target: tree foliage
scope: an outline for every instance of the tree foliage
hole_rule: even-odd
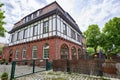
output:
[[[106,51],[107,53],[107,49],[108,50],[113,53],[119,53],[120,51],[120,18],[114,17],[114,18],[108,21],[105,25],[103,29],[103,34],[102,32],[101,37],[102,41],[101,39],[101,45]]]
[[[90,47],[87,48],[87,53],[89,53],[91,55],[95,54],[94,53],[94,49]]]
[[[84,33],[85,38],[86,36],[86,41],[87,47],[91,47],[94,48],[95,54],[97,52],[97,50],[96,52],[97,48],[99,45],[100,31],[99,27],[97,26],[99,25],[93,24],[91,26],[90,24],[88,28]]]
[[[4,13],[1,9],[3,5],[3,4],[0,3],[0,35],[1,37],[5,37],[5,33],[6,31],[4,27],[2,26],[6,23],[2,20],[5,18]]]

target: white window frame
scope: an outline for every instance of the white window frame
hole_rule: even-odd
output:
[[[63,34],[66,35],[67,35],[67,26],[64,22],[63,24]]]
[[[43,48],[43,59],[49,59],[49,44],[48,45],[47,47],[44,46],[48,43],[44,44]],[[48,49],[48,51],[47,55],[48,57],[46,57],[45,56],[45,52],[44,54],[45,50],[44,52],[45,49]]]
[[[43,34],[48,33],[49,33],[49,20],[47,20],[43,22]]]
[[[22,59],[26,59],[26,47],[24,47],[22,51]],[[25,54],[25,57],[23,57],[23,54]]]
[[[38,25],[39,24],[33,26],[33,36],[39,35],[38,34]]]
[[[25,29],[24,30],[24,34],[23,38],[26,39],[27,38],[28,28],[27,28]]]
[[[32,59],[37,59],[37,55],[38,51],[37,46],[33,46],[32,51]],[[34,51],[37,50],[36,57],[34,57],[34,53],[35,55]]]
[[[16,52],[15,59],[18,59],[19,55],[19,49],[16,49]]]

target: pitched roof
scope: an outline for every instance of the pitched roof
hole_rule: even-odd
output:
[[[12,30],[8,32],[11,33],[12,33],[19,29],[20,29],[28,25],[33,23],[34,22],[38,21],[47,17],[54,14],[58,14],[60,16],[68,23],[77,31],[81,34],[82,33],[79,28],[79,27],[76,23],[74,19],[68,14],[70,13],[65,12],[59,4],[55,1],[53,3],[49,4],[46,6],[42,8],[37,10],[30,14],[26,16],[22,19],[16,23],[15,24]],[[40,9],[41,13],[40,16],[36,18],[31,20],[28,22],[24,23],[22,22],[24,18],[36,12],[37,11],[39,11]]]

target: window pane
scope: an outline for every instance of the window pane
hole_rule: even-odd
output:
[[[49,31],[49,26],[48,21],[44,21],[46,22],[43,22],[43,33],[48,33]]]
[[[45,44],[43,48],[44,49],[43,53],[44,51],[43,55],[45,56],[42,57],[47,58],[49,58],[49,45],[47,44]]]
[[[37,26],[39,25],[34,25],[33,30],[33,36],[34,36],[38,34],[38,27]]]
[[[37,46],[33,46],[32,54],[32,58],[37,58]]]
[[[17,48],[16,53],[16,59],[18,59],[19,54],[19,50]]]
[[[12,34],[11,37],[11,42],[13,42],[14,34]]]
[[[76,41],[76,36],[75,31],[71,29],[71,38],[75,39]]]
[[[63,34],[67,35],[67,27],[65,23],[63,23]]]
[[[24,32],[24,39],[27,38],[27,29],[25,29]]]
[[[22,54],[22,58],[26,58],[26,48],[23,48]]]

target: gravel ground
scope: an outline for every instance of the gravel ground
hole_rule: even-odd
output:
[[[0,63],[0,76],[3,72],[7,72],[10,76],[11,70],[11,65],[1,65]]]

